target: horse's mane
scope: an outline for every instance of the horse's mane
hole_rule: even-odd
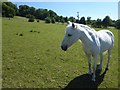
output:
[[[96,31],[94,29],[86,25],[80,24],[79,23],[80,27],[81,27],[88,31]]]
[[[85,29],[83,30],[86,30],[90,36],[96,34],[96,30],[86,25],[80,24],[77,25],[81,25],[79,26]]]
[[[82,24],[74,23],[85,30],[90,33],[95,32],[96,32],[96,30],[86,25]],[[71,25],[66,26],[69,27],[71,27]]]

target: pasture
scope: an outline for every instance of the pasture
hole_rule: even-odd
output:
[[[64,24],[46,24],[42,21],[38,22],[40,23],[35,22],[33,23],[29,22],[28,23],[26,19],[19,17],[15,17],[14,19],[8,20],[7,18],[3,18],[2,21],[2,87],[5,88],[56,88],[85,87],[106,88],[118,88],[118,30],[113,28],[109,29],[114,33],[115,37],[115,42],[109,69],[107,72],[104,72],[105,67],[107,62],[107,55],[104,56],[102,72],[97,76],[97,80],[96,83],[91,83],[91,78],[88,74],[88,66],[87,59],[82,49],[82,45],[79,41],[72,46],[67,52],[62,51],[60,46],[63,39],[66,25]],[[98,30],[100,29],[95,29]],[[99,59],[98,62],[99,64]]]

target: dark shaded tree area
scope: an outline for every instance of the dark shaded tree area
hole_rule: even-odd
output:
[[[120,19],[115,22],[115,27],[118,29],[120,29]]]
[[[75,22],[77,23],[90,25],[96,28],[103,28],[112,27],[110,26],[120,29],[120,20],[114,21],[116,20],[112,20],[109,16],[106,16],[103,20],[99,19],[95,20],[91,20],[91,17],[87,17],[87,20],[85,20],[85,17],[81,17],[80,20],[76,19],[73,17],[72,16],[68,18],[67,16],[65,17],[57,15],[58,14],[54,12],[54,11],[46,9],[40,9],[42,8],[37,9],[33,7],[29,7],[28,5],[20,5],[18,9],[17,6],[18,5],[16,5],[11,2],[3,2],[2,5],[2,16],[5,17],[13,18],[14,16],[18,16],[25,17],[29,19],[28,21],[30,22],[34,22],[35,20],[33,19],[37,19],[37,23],[40,20],[45,20],[46,23],[56,23],[56,22],[60,23],[64,23],[68,21]]]
[[[81,24],[85,24],[86,26],[86,22],[85,17],[81,17],[80,21],[78,22]]]
[[[106,28],[112,24],[112,21],[109,16],[107,16],[103,19],[102,23],[103,27],[105,27]]]
[[[59,17],[54,11],[45,9],[37,9],[33,7],[29,7],[28,5],[20,5],[18,9],[17,6],[14,4],[10,2],[3,2],[2,5],[2,16],[5,17],[9,17],[13,18],[15,15],[24,17],[28,18],[32,18],[30,17],[33,16],[36,18],[34,19],[47,20],[45,19],[49,17],[51,19],[50,22],[51,20],[54,24],[56,21],[61,21],[56,19],[61,19],[57,17]]]
[[[2,2],[2,16],[5,17],[9,17],[13,18],[16,13],[15,12],[16,10],[15,5],[9,2],[8,4],[8,2],[4,2],[3,4]]]

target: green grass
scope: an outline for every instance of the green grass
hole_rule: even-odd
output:
[[[60,47],[61,42],[63,39],[66,25],[60,24],[45,24],[43,21],[31,23],[32,22],[27,22],[27,20],[20,17],[15,17],[14,19],[8,20],[7,18],[3,18],[2,25],[3,30],[2,31],[2,45],[3,43],[2,50],[2,59],[3,57],[2,64],[2,77],[3,79],[2,84],[3,88],[19,88],[17,87],[24,88],[54,88],[77,87],[81,87],[82,85],[84,88],[86,83],[89,87],[91,83],[89,83],[91,78],[87,75],[88,70],[88,66],[86,58],[82,49],[82,45],[78,42],[74,44],[71,48],[69,48],[67,52],[62,51]],[[99,77],[97,78],[102,78],[102,80],[98,80],[97,85],[92,85],[98,88],[117,88],[118,86],[118,30],[114,29],[109,29],[114,33],[115,37],[115,44],[113,50],[112,58],[111,58],[109,70],[106,73],[103,79],[103,74],[107,60],[107,55],[105,55],[103,63],[103,70]]]

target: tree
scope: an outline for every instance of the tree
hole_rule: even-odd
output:
[[[85,17],[81,17],[80,21],[78,22],[81,24],[86,24]]]
[[[101,28],[102,23],[101,19],[97,19],[97,21],[95,23],[95,27],[97,28]]]
[[[79,20],[77,18],[76,23],[79,23]]]
[[[5,17],[9,17],[13,18],[15,14],[15,10],[9,6],[4,3],[2,5],[2,16]]]
[[[54,11],[50,10],[47,12],[49,13],[49,17],[51,17],[52,19],[52,17],[56,18],[57,15]]]
[[[93,27],[97,27],[95,25],[96,21],[97,20],[91,20],[91,26]]]
[[[109,16],[107,16],[103,19],[102,23],[103,27],[107,28],[107,27],[111,25],[112,22]]]
[[[67,22],[68,21],[68,17],[66,17],[68,16],[64,17],[64,21]]]
[[[116,21],[115,25],[117,29],[120,29],[120,19]]]
[[[115,27],[117,26],[115,26],[116,22],[115,20],[114,20],[112,20],[112,22],[110,26]]]
[[[37,9],[35,12],[35,17],[38,19],[42,19],[40,18],[41,14],[41,9]]]
[[[63,23],[64,23],[64,19],[63,16],[60,16],[60,22]]]
[[[16,5],[11,2],[2,2],[5,4],[13,9],[14,9],[15,13],[14,11],[15,16],[18,11],[17,5]]]
[[[56,22],[54,16],[51,21],[53,23],[55,23]]]
[[[60,22],[60,17],[58,15],[56,18],[56,22]]]
[[[45,20],[45,18],[50,17],[50,15],[47,9],[37,9],[35,12],[35,17],[38,19]]]
[[[76,19],[75,18],[71,16],[69,19],[69,21],[74,22],[76,22]]]
[[[61,19],[61,23],[63,23],[64,25],[65,21],[64,19],[63,19]]]
[[[91,23],[91,17],[87,17],[87,21],[86,21],[89,26]]]
[[[29,6],[25,5],[20,5],[19,8],[19,15],[25,17],[26,17],[26,15],[30,14],[29,11]]]
[[[17,10],[18,9],[16,5],[11,2],[3,2],[3,3],[12,8],[15,10]]]
[[[29,7],[29,14],[36,16],[35,15],[35,8],[33,7]]]
[[[48,10],[46,9],[42,9],[41,15],[40,19],[42,20],[46,20],[44,19],[49,16]]]

